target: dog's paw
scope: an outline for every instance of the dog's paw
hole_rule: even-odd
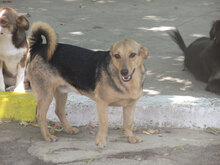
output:
[[[2,92],[7,91],[3,88],[0,88],[0,91],[4,91]]]
[[[140,137],[136,136],[129,136],[128,138],[128,142],[133,144],[136,143],[142,142],[142,139]]]
[[[77,134],[79,131],[80,130],[74,127],[70,127],[66,128],[64,127],[65,132],[69,134]]]
[[[96,144],[98,147],[99,148],[104,148],[106,145],[106,138],[103,136],[101,136],[97,135],[96,138]]]
[[[44,136],[45,141],[51,142],[55,142],[57,140],[56,137],[56,136],[50,134],[46,134],[48,135]]]
[[[5,91],[14,91],[15,87],[16,86],[9,86],[11,87],[7,87]]]
[[[5,87],[4,83],[1,83],[0,81],[0,91],[5,91]]]

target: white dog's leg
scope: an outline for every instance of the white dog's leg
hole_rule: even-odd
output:
[[[24,76],[25,70],[25,68],[23,67],[20,66],[22,65],[18,65],[18,71],[16,79],[16,86],[14,91],[17,92],[25,92],[24,85],[24,80],[25,74]]]
[[[5,86],[3,72],[3,61],[0,61],[0,91],[5,91]]]

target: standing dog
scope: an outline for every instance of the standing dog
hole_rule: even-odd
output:
[[[27,44],[25,31],[29,29],[29,23],[27,19],[23,16],[19,16],[17,12],[13,9],[8,7],[4,7],[0,8],[0,90],[5,91],[6,86],[15,86],[15,91],[18,91],[24,89],[24,78],[25,60],[28,47]]]
[[[143,64],[143,60],[147,58],[148,54],[148,49],[135,41],[131,40],[123,40],[117,42],[112,46],[110,51],[94,51],[66,44],[57,43],[57,38],[53,29],[48,24],[41,22],[37,23],[33,24],[30,34],[29,42],[30,46],[29,55],[27,63],[27,76],[30,81],[37,104],[37,119],[40,125],[41,132],[43,137],[46,141],[55,141],[57,138],[49,133],[47,127],[46,115],[50,104],[54,96],[57,104],[55,112],[62,123],[66,132],[69,133],[77,133],[78,129],[71,127],[65,116],[65,105],[68,92],[76,92],[85,95],[96,101],[99,121],[99,129],[96,138],[96,143],[99,148],[103,148],[106,143],[108,128],[108,114],[107,112],[108,106],[123,106],[123,123],[125,134],[131,144],[143,141],[138,137],[133,135],[132,130],[132,126],[135,108],[137,100],[142,96],[143,85],[145,77],[145,70]],[[46,44],[42,44],[42,34],[46,39]]]
[[[215,93],[220,94],[220,20],[218,20],[214,22],[210,31],[210,38],[206,37],[203,37],[198,39],[193,42],[187,47],[186,46],[178,30],[172,31],[169,33],[172,38],[174,41],[180,48],[184,53],[185,58],[184,61],[184,65],[195,77],[197,79],[204,82],[208,83],[206,89],[207,90]]]

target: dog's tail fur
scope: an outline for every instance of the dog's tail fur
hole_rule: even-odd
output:
[[[30,49],[30,53],[33,50],[35,50],[40,47],[41,47],[43,41],[42,36],[43,35],[45,37],[46,41],[46,45],[47,55],[46,59],[49,61],[52,57],[55,50],[56,50],[57,40],[57,36],[54,30],[49,24],[42,22],[37,22],[33,24],[30,32],[29,43]]]
[[[179,47],[184,53],[185,57],[186,55],[186,46],[184,42],[182,37],[177,29],[175,30],[169,31],[168,33],[172,39]]]

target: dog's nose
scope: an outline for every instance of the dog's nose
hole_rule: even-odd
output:
[[[128,69],[122,69],[121,72],[122,77],[123,76],[127,76],[128,74]]]

